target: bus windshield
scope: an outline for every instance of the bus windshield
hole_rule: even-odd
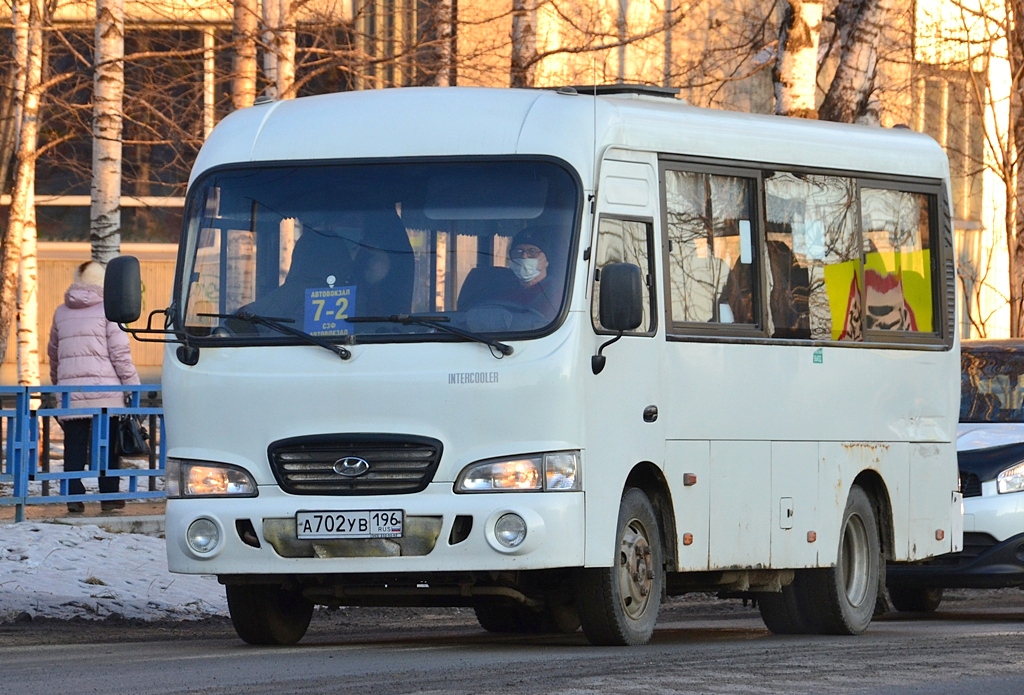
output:
[[[507,159],[498,161],[362,164],[251,165],[216,170],[198,181],[189,194],[180,302],[182,330],[203,344],[296,342],[295,335],[279,329],[281,324],[328,341],[459,340],[458,334],[443,327],[499,337],[535,335],[553,327],[567,300],[580,203],[578,181],[563,167],[551,161]]]

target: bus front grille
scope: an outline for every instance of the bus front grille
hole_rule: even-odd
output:
[[[379,495],[415,493],[423,490],[431,481],[440,461],[442,446],[439,440],[409,435],[379,434],[339,434],[289,438],[272,443],[268,449],[270,465],[279,485],[285,492],[298,495]]]

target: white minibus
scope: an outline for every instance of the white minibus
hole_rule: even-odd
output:
[[[699,591],[756,601],[767,627],[775,633],[857,634],[869,626],[887,563],[907,563],[960,549],[962,528],[955,450],[960,381],[947,158],[932,139],[905,129],[853,126],[692,108],[664,89],[618,87],[553,89],[415,88],[356,92],[263,103],[230,115],[213,131],[197,158],[189,186],[173,298],[135,336],[168,342],[162,377],[167,436],[166,539],[171,571],[219,576],[239,637],[252,644],[289,644],[302,639],[316,605],[472,606],[483,629],[498,632],[582,632],[594,644],[642,644],[650,639],[664,597]],[[110,263],[106,285],[107,316],[125,326],[140,318],[138,261],[124,256]]]

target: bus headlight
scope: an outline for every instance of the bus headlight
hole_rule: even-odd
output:
[[[459,474],[455,486],[455,492],[554,491],[577,491],[581,489],[580,456],[578,451],[560,451],[481,461],[469,465]]]
[[[1024,491],[1024,461],[1001,472],[997,478],[997,489],[998,493],[1008,493]]]
[[[166,493],[168,498],[219,497],[254,497],[259,494],[255,482],[248,472],[239,467],[228,464],[172,458],[168,457],[167,461],[166,476]]]

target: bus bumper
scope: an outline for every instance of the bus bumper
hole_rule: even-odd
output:
[[[166,533],[169,570],[177,573],[231,575],[369,573],[532,570],[584,566],[584,492],[556,492],[455,494],[450,483],[434,483],[420,493],[402,496],[374,497],[297,496],[284,494],[276,485],[259,487],[259,497],[231,499],[168,499],[166,514]],[[301,511],[332,512],[400,509],[405,516],[402,538],[299,540],[296,533],[296,513]],[[514,548],[506,548],[496,539],[495,524],[508,513],[519,515],[527,527],[524,541]],[[198,522],[209,531],[211,521],[217,540],[204,552],[199,552],[188,542],[189,529]]]

